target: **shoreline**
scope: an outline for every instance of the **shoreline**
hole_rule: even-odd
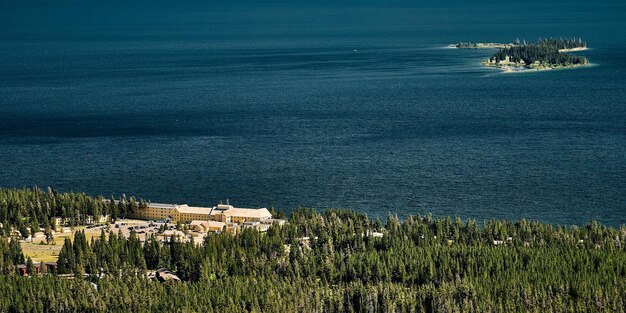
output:
[[[467,49],[502,49],[521,46],[513,43],[457,43],[455,44],[451,44],[447,46],[448,48]],[[563,53],[570,52],[586,51],[590,49],[587,47],[578,47],[574,48],[559,49],[558,51]]]
[[[462,43],[450,44],[449,46],[450,48],[465,49],[503,49],[513,47],[518,45],[511,43],[482,43],[478,42],[476,43]]]
[[[559,66],[551,66],[535,67],[524,65],[488,65],[483,62],[482,64],[484,67],[499,70],[503,73],[517,73],[534,72],[556,70],[561,70],[582,68],[594,66],[592,63],[581,65]]]
[[[569,52],[586,51],[590,49],[587,47],[575,47],[577,48],[564,49],[560,49],[557,51],[565,53],[565,52]]]

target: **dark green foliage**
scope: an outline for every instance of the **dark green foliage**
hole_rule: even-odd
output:
[[[502,49],[495,53],[490,59],[491,62],[498,62],[506,60],[507,56],[511,62],[520,63],[528,65],[538,62],[543,64],[569,66],[572,65],[583,65],[588,64],[588,59],[584,57],[575,55],[568,54],[558,51],[561,49],[569,49],[586,47],[586,43],[580,40],[568,39],[540,39],[537,43],[524,45],[514,46]]]
[[[0,275],[0,312],[249,312],[573,312],[623,312],[626,304],[626,253],[623,244],[626,239],[626,227],[609,228],[595,222],[583,227],[562,227],[525,220],[514,222],[493,220],[480,225],[472,220],[415,216],[402,221],[391,215],[382,223],[357,212],[334,209],[319,213],[309,209],[296,209],[285,226],[272,226],[266,234],[247,229],[239,235],[215,234],[207,236],[203,246],[177,240],[162,244],[153,236],[141,243],[133,233],[128,239],[113,232],[104,234],[88,243],[79,231],[74,242],[66,241],[59,258],[59,271],[92,274],[86,279],[65,280],[51,276],[27,278]],[[145,278],[144,272],[167,266],[184,281],[176,284],[164,284]],[[19,255],[17,247],[12,253],[7,240],[0,247],[0,261],[12,263]],[[98,279],[94,274],[105,273],[104,278]]]
[[[132,196],[128,201],[123,194],[119,201],[114,199],[108,200],[101,197],[92,197],[82,193],[60,193],[51,188],[44,191],[38,188],[24,189],[18,189],[0,188],[0,220],[6,229],[10,226],[16,227],[24,238],[30,234],[28,228],[33,228],[34,232],[49,226],[61,226],[59,225],[51,225],[51,217],[58,217],[69,218],[73,227],[82,223],[90,216],[111,214],[112,218],[121,218],[130,216],[139,205],[147,205],[144,200],[137,201]]]
[[[505,60],[508,56],[511,62],[522,63],[529,65],[536,61],[556,65],[558,64],[563,65],[574,65],[579,64],[583,65],[589,63],[586,57],[579,56],[563,53],[556,50],[547,49],[540,46],[529,45],[531,46],[519,46],[502,49],[491,57],[491,61],[499,62]]]
[[[17,264],[24,264],[25,260],[19,241],[14,239],[8,240],[4,237],[0,237],[0,275],[13,275],[17,273]]]
[[[35,270],[33,262],[31,258],[29,256],[26,262],[27,273],[30,275],[34,275],[35,274]]]
[[[59,257],[57,261],[58,269],[58,273],[62,274],[66,274],[74,272],[76,268],[75,255],[74,248],[73,250],[73,245],[69,238],[66,237],[62,248],[59,254]]]
[[[584,48],[588,45],[580,38],[576,39],[572,38],[547,38],[545,39],[539,39],[536,45],[554,50],[569,49],[580,48]]]

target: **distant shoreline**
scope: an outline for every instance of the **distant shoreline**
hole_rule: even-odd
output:
[[[511,43],[482,43],[478,42],[474,43],[463,43],[459,42],[459,43],[449,45],[449,47],[461,49],[501,49],[513,47],[518,45]]]
[[[590,63],[583,65],[559,66],[553,66],[535,67],[523,65],[500,65],[496,66],[492,65],[486,65],[485,62],[482,63],[484,67],[501,70],[504,73],[520,73],[533,72],[553,70],[557,70],[572,69],[586,67],[593,65]]]
[[[518,63],[506,62],[493,63],[488,60],[482,61],[482,65],[486,67],[500,69],[506,72],[514,72],[537,71],[552,70],[561,69],[576,68],[583,67],[591,65],[590,63],[582,64],[570,64],[566,65],[558,64],[533,63],[533,64]]]
[[[466,49],[501,49],[521,46],[516,44],[510,43],[504,44],[506,43],[455,43],[457,44],[452,44],[448,46],[449,48]],[[559,49],[558,51],[563,53],[568,52],[586,51],[590,49],[587,47],[575,47],[577,48]]]

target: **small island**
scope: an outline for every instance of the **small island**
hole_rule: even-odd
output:
[[[460,48],[497,48],[500,50],[482,63],[484,66],[498,68],[507,71],[534,70],[543,70],[552,69],[569,68],[588,65],[589,61],[586,57],[569,54],[567,52],[582,51],[587,50],[587,43],[579,39],[548,38],[539,40],[535,43],[528,43],[517,40],[513,43],[509,44],[491,43],[459,43],[453,46]]]

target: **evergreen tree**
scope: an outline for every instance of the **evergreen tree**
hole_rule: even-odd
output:
[[[26,263],[26,267],[28,275],[34,275],[35,273],[35,268],[32,260],[29,256]]]
[[[57,262],[57,267],[58,273],[63,274],[69,274],[74,272],[76,267],[75,256],[75,252],[72,243],[70,239],[66,237],[62,248],[59,255]]]

